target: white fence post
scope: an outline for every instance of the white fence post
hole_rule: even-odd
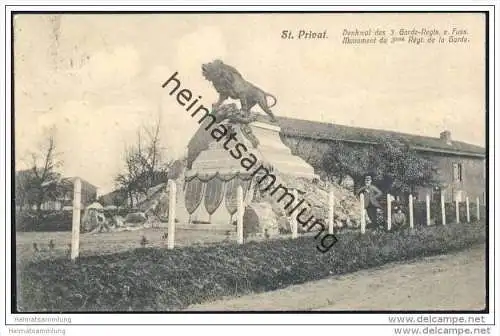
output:
[[[75,260],[79,255],[79,245],[80,225],[81,203],[81,180],[77,177],[74,182],[73,205],[72,231],[71,252],[71,260]]]
[[[294,213],[291,214],[291,220],[292,228],[291,226],[292,235],[292,239],[296,239],[298,236],[298,224],[294,211]],[[292,193],[293,193],[294,199],[296,202],[298,199],[298,193],[296,189],[294,189]]]
[[[413,196],[411,193],[409,196],[409,224],[411,229],[413,229],[414,225],[413,205]]]
[[[460,223],[459,206],[459,201],[458,196],[455,200],[455,206],[456,222],[457,224]]]
[[[442,191],[441,196],[441,206],[442,220],[442,224],[445,225],[446,225],[446,220],[445,207],[445,203],[444,194]]]
[[[467,223],[470,223],[470,208],[469,197],[466,197],[466,217]]]
[[[430,195],[427,194],[426,197],[426,222],[427,226],[429,226],[431,225],[430,208]]]
[[[334,198],[334,194],[333,190],[330,190],[328,196],[328,222],[329,234],[333,234],[334,222],[334,205],[335,201]]]
[[[479,197],[477,197],[476,200],[476,205],[477,219],[479,222],[480,218],[480,210],[479,201]]]
[[[391,207],[392,201],[392,197],[388,192],[387,197],[387,228],[389,232],[391,230],[392,214],[392,205]]]
[[[241,185],[237,187],[237,239],[239,244],[243,244],[244,240],[243,231],[243,217],[244,213],[243,198],[243,189]]]
[[[365,232],[366,227],[366,223],[364,199],[364,195],[362,192],[360,195],[360,204],[361,220],[361,224],[360,222],[361,228],[361,233],[364,234]]]
[[[176,213],[175,215],[176,203],[176,184],[174,180],[169,180],[168,183],[169,192],[168,225],[168,230],[167,245],[168,249],[173,249],[175,244],[175,221]]]

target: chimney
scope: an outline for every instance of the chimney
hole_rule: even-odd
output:
[[[447,130],[446,130],[440,133],[440,139],[448,145],[452,145],[451,138],[451,132]]]

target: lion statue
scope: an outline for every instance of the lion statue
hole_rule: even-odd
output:
[[[250,113],[250,109],[257,104],[270,116],[272,121],[277,121],[270,108],[276,105],[277,101],[275,96],[266,92],[247,81],[243,77],[235,68],[229,65],[225,64],[220,60],[216,60],[202,65],[202,72],[204,77],[213,84],[214,87],[219,94],[219,100],[212,107],[216,110],[226,99],[231,98],[236,100],[240,100],[242,112]],[[268,105],[267,96],[273,98],[274,102],[272,105]]]

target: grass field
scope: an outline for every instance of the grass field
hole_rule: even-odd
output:
[[[149,228],[133,231],[115,232],[92,234],[90,233],[80,234],[80,257],[107,254],[122,252],[141,247],[140,242],[143,236],[149,241],[146,247],[166,247],[167,241],[161,238],[165,231],[166,233],[166,228]],[[36,258],[39,259],[58,257],[66,257],[71,241],[71,231],[64,232],[22,232],[16,233],[16,260],[20,263]],[[175,245],[179,247],[190,245],[205,244],[209,244],[222,241],[226,239],[225,233],[206,230],[189,230],[177,229],[175,235]],[[40,251],[36,253],[33,247],[33,243],[36,243]],[[50,240],[53,240],[55,247],[51,250],[49,247]]]
[[[24,248],[26,255],[17,271],[18,309],[24,312],[46,311],[59,312],[82,311],[162,311],[183,309],[190,305],[222,298],[269,291],[328,277],[380,266],[392,262],[399,262],[461,250],[485,241],[486,233],[485,223],[480,222],[430,226],[391,232],[368,231],[363,236],[358,232],[343,232],[338,235],[338,242],[329,253],[319,253],[310,237],[301,236],[297,239],[284,239],[250,242],[240,246],[233,242],[211,244],[218,240],[225,240],[225,235],[204,231],[178,232],[178,246],[187,246],[170,250],[157,247],[165,244],[154,229],[114,234],[82,235],[82,257],[74,263],[64,258],[58,258],[55,253],[65,253],[55,248],[53,258],[29,258],[31,240],[41,235],[22,234],[18,243]],[[151,244],[146,248],[139,248],[140,237],[145,236],[149,239],[148,234],[153,234]],[[196,246],[192,246],[195,241],[201,242]],[[69,239],[69,233],[63,239]]]
[[[143,236],[147,239],[148,243],[145,247],[166,247],[167,241],[161,238],[168,228],[143,228],[133,231],[101,233],[96,234],[88,233],[80,234],[80,257],[118,253],[141,247],[140,242]],[[27,261],[51,258],[68,257],[69,246],[71,242],[71,231],[63,231],[59,232],[16,232],[16,260],[18,264]],[[198,245],[208,245],[228,240],[224,231],[214,231],[201,229],[195,230],[176,228],[175,239],[175,246],[180,247]],[[415,205],[416,223],[423,223],[425,217],[423,213],[424,207]],[[438,224],[440,220],[440,213],[437,204],[431,203],[437,208],[430,212]],[[447,207],[447,218],[454,218],[455,214],[454,205],[450,203]],[[35,253],[32,243],[36,243],[41,252]],[[233,243],[237,239],[233,231],[229,238]],[[461,207],[461,218],[465,219],[465,208]],[[53,249],[49,249],[49,243],[52,239],[55,245]],[[487,211],[482,206],[481,212],[483,219]],[[253,237],[247,241],[262,240],[261,238]],[[288,239],[289,235],[284,235],[275,238]],[[311,245],[316,243],[311,241]]]

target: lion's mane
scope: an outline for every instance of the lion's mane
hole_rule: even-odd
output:
[[[234,85],[235,81],[245,81],[240,73],[233,67],[229,65],[225,64],[220,60],[216,60],[209,63],[203,64],[202,68],[204,77],[211,82],[218,93],[224,93],[230,96],[234,96],[235,92],[234,89]]]

